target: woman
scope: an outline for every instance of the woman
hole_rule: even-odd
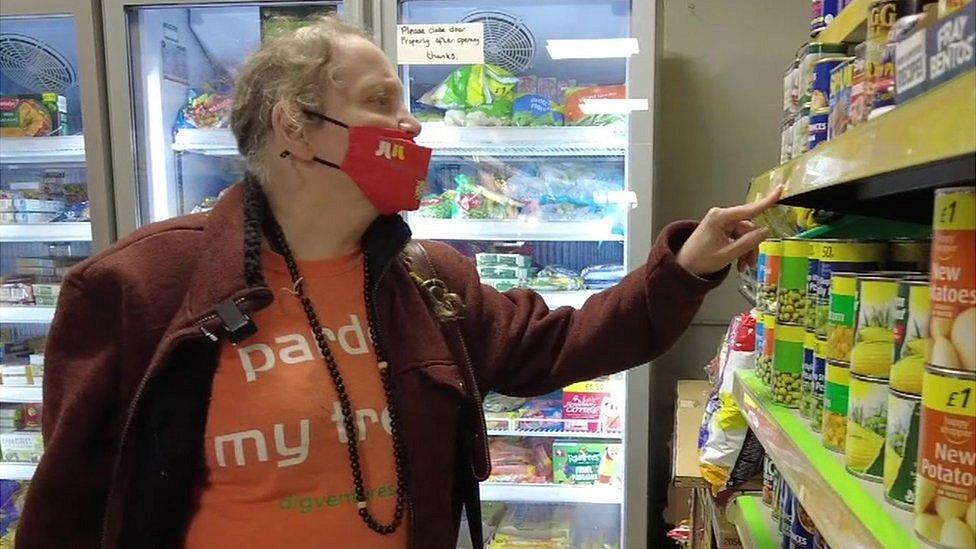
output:
[[[359,29],[331,18],[266,45],[248,60],[239,78],[232,128],[250,169],[247,178],[227,192],[210,215],[191,215],[145,227],[75,269],[65,281],[47,350],[44,434],[47,446],[33,483],[18,534],[18,547],[321,547],[339,541],[344,547],[453,548],[463,502],[476,511],[477,480],[487,472],[483,425],[469,413],[482,390],[529,396],[644,363],[668,349],[689,324],[704,295],[722,281],[730,262],[749,262],[765,233],[747,220],[777,201],[777,193],[753,205],[711,210],[702,223],[680,222],[665,228],[647,262],[614,288],[590,299],[583,309],[550,311],[540,296],[522,289],[503,294],[481,285],[471,263],[448,246],[425,243],[433,272],[464,306],[464,313],[443,326],[431,309],[402,255],[410,230],[395,213],[416,208],[430,152],[412,143],[421,126],[406,108],[396,70]],[[464,344],[452,343],[448,325],[458,327]]]

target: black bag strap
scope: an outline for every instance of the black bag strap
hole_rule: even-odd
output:
[[[411,241],[404,250],[403,257],[429,308],[437,320],[450,350],[461,371],[463,382],[467,385],[468,405],[464,411],[459,427],[463,430],[458,438],[464,446],[462,455],[469,459],[472,473],[461,480],[465,510],[473,546],[480,549],[484,544],[479,482],[488,478],[490,471],[490,461],[482,398],[468,350],[457,321],[464,317],[465,307],[463,301],[457,294],[453,293],[439,277],[427,251],[420,242]]]

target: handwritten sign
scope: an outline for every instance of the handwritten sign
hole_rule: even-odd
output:
[[[484,29],[482,23],[474,23],[458,24],[397,25],[397,55],[399,64],[451,65],[458,64],[484,64]]]

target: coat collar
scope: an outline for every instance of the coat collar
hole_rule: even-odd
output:
[[[239,182],[227,190],[210,213],[204,228],[203,248],[198,251],[199,257],[196,270],[192,275],[183,312],[187,323],[197,322],[215,313],[219,305],[229,300],[243,304],[242,309],[246,311],[254,311],[268,306],[273,300],[273,292],[266,286],[248,286],[245,274],[244,234],[245,220],[243,185]],[[396,259],[411,238],[410,229],[401,216],[380,216],[367,230],[362,239],[363,249],[366,253],[375,290],[390,264]]]

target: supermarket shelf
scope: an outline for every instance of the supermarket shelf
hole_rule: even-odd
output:
[[[624,241],[623,235],[613,233],[613,223],[608,220],[551,222],[539,222],[515,220],[509,221],[491,221],[423,218],[411,215],[409,222],[414,238],[421,239],[497,241]]]
[[[0,242],[83,242],[92,240],[92,230],[90,222],[67,222],[61,223],[11,224],[0,224]]]
[[[856,43],[863,41],[866,35],[866,21],[868,9],[871,0],[852,0],[838,15],[830,25],[819,34],[815,41],[831,43],[851,42]]]
[[[847,473],[844,467],[843,457],[824,448],[819,435],[811,431],[806,421],[795,411],[772,403],[772,394],[758,379],[752,371],[737,372],[733,393],[751,428],[828,543],[835,547],[921,547],[913,534],[913,513],[892,507],[884,501],[881,484],[859,479]]]
[[[29,463],[0,462],[0,479],[9,480],[31,480],[37,467],[37,464]]]
[[[747,495],[743,494],[732,498],[726,505],[726,518],[736,527],[742,546],[746,549],[770,549],[778,547],[782,537],[779,532],[778,525],[772,518],[771,509],[764,504],[760,495]]]
[[[976,177],[976,72],[969,72],[875,119],[858,126],[808,152],[804,155],[755,178],[750,185],[749,200],[753,200],[779,183],[786,187],[783,204],[878,217],[930,223],[934,188],[971,183]]]
[[[0,307],[0,323],[51,323],[54,317],[55,307],[19,306],[12,306],[4,305]]]
[[[0,384],[0,403],[37,403],[42,402],[42,386],[20,387],[8,387]]]
[[[551,309],[555,309],[564,306],[568,306],[580,309],[589,297],[598,294],[600,290],[579,290],[577,291],[549,291],[539,292]]]
[[[480,487],[480,494],[483,501],[523,502],[542,503],[584,503],[607,504],[621,504],[623,500],[623,492],[621,487],[550,484],[524,484],[483,482]]]
[[[493,417],[489,412],[485,417],[489,436],[543,437],[556,438],[616,440],[623,440],[623,432],[592,432],[567,429],[567,420],[557,419]],[[597,428],[600,422],[596,421],[593,426]]]
[[[425,124],[417,142],[434,149],[434,156],[622,156],[627,152],[628,142],[625,126],[577,127],[453,127],[436,123]],[[174,137],[173,151],[190,152],[214,156],[233,156],[238,154],[237,145],[233,135],[228,128],[208,129],[180,129]]]
[[[73,136],[32,137],[5,137],[0,140],[0,163],[9,164],[45,164],[68,163],[85,163],[85,144],[83,135],[75,135]]]
[[[448,126],[441,123],[429,123],[424,125],[417,142],[434,149],[434,155],[451,156],[621,156],[626,153],[628,145],[626,126],[556,127],[460,127]]]

